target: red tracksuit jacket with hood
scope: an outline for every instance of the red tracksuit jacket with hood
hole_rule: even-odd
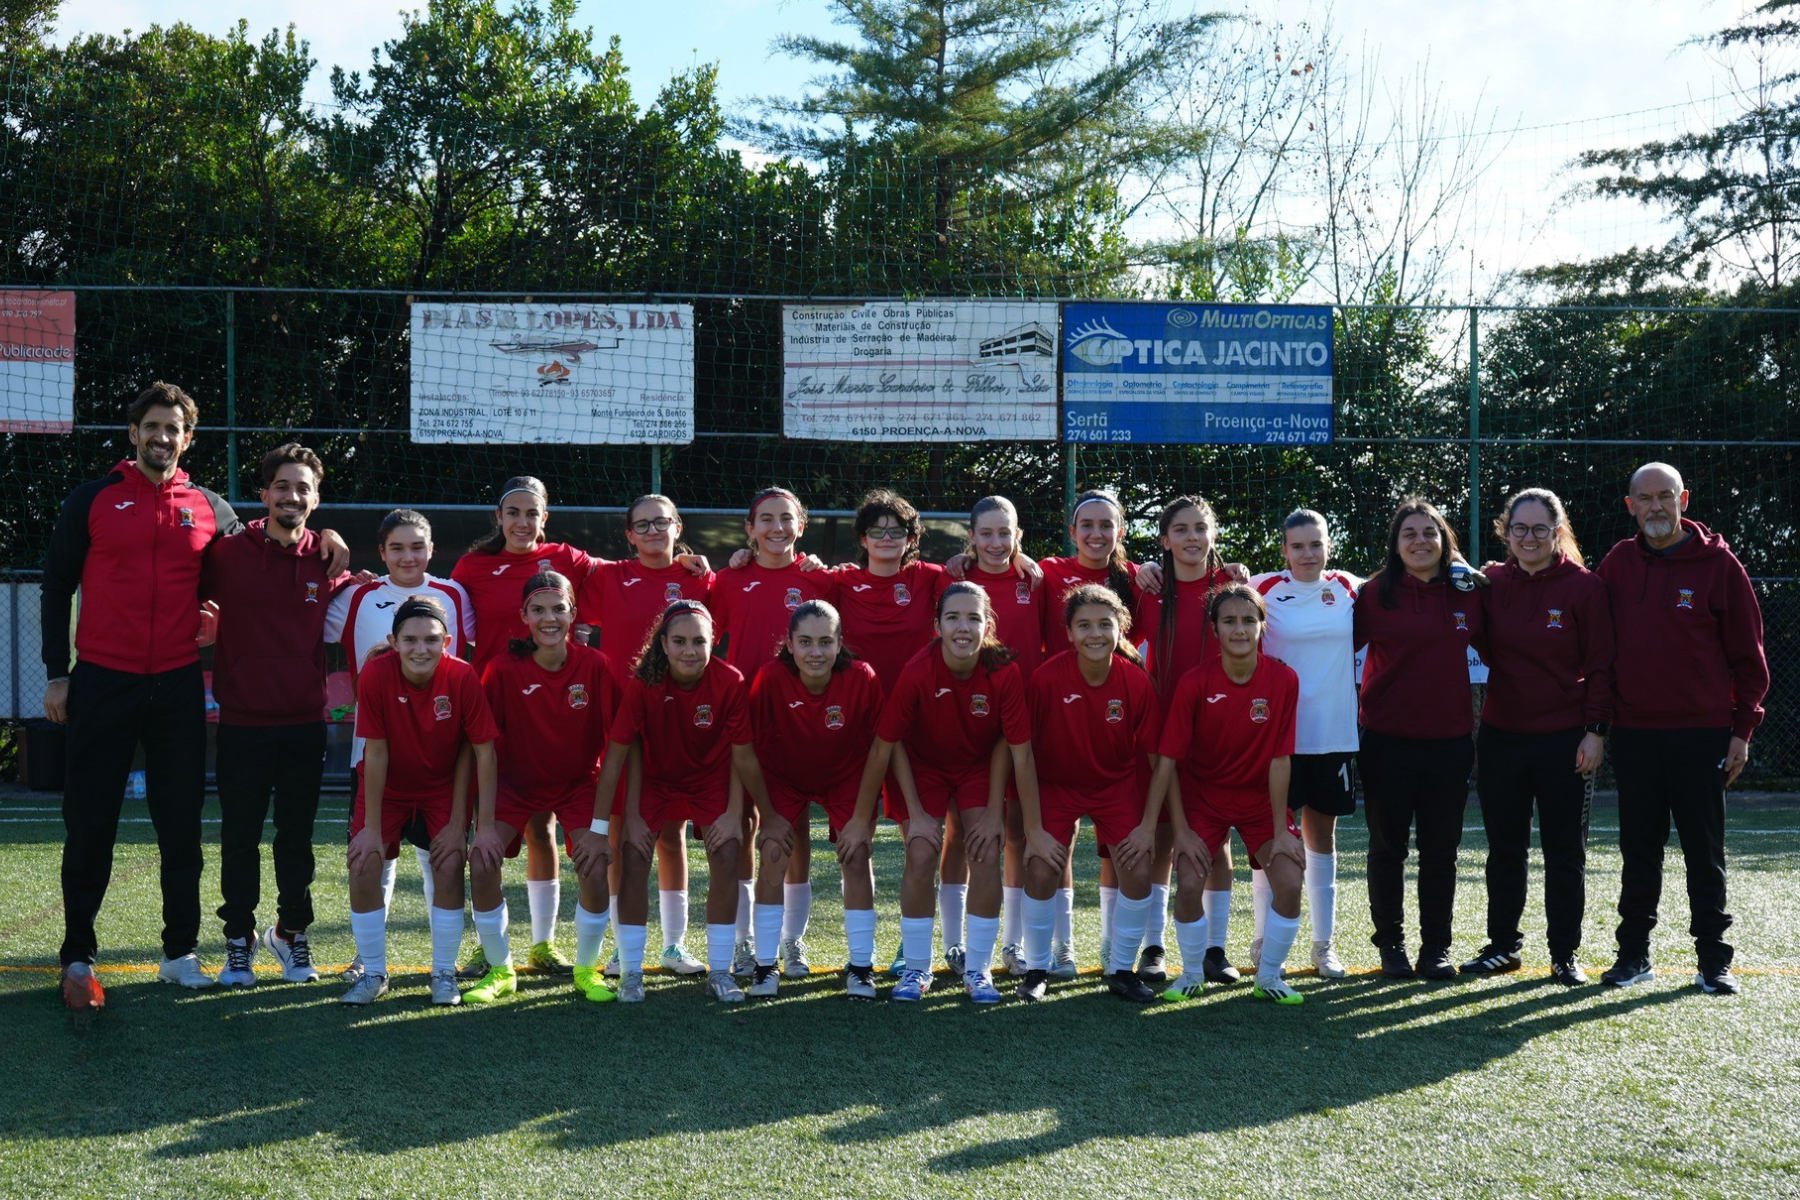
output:
[[[1368,581],[1357,595],[1354,608],[1354,636],[1357,646],[1368,646],[1359,704],[1362,726],[1388,736],[1418,739],[1444,739],[1469,736],[1475,721],[1468,669],[1468,647],[1482,631],[1482,602],[1477,594],[1458,591],[1444,578],[1425,583],[1402,571],[1395,581],[1396,608],[1382,607],[1378,575]]]
[[[1596,575],[1561,555],[1537,574],[1526,573],[1513,559],[1486,572],[1491,585],[1481,592],[1484,629],[1475,644],[1490,669],[1482,715],[1483,723],[1508,732],[1531,734],[1558,732],[1613,719],[1614,634],[1606,584]]]

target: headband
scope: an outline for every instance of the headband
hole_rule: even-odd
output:
[[[1090,503],[1103,503],[1122,513],[1122,508],[1117,502],[1108,497],[1097,495],[1088,498],[1078,503],[1072,511],[1070,519],[1072,523],[1076,520],[1081,509]]]

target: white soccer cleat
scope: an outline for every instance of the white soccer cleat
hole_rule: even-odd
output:
[[[773,964],[759,964],[755,971],[753,980],[744,991],[745,995],[756,998],[774,998],[778,993],[778,987],[782,972]]]
[[[370,974],[365,971],[357,980],[340,998],[340,1004],[357,1007],[366,1006],[387,993],[389,988],[387,975]]]
[[[1050,977],[1064,980],[1077,978],[1078,970],[1072,947],[1068,943],[1059,941],[1053,945],[1051,966],[1049,970]],[[1103,965],[1108,961],[1109,939],[1102,939],[1100,945]]]
[[[1347,976],[1347,970],[1338,957],[1330,941],[1314,941],[1313,946],[1313,961],[1317,977],[1325,979],[1340,979]]]
[[[681,942],[663,947],[661,955],[661,964],[666,971],[678,976],[692,976],[706,972],[706,965],[689,953]],[[618,973],[617,951],[607,968],[607,974],[616,977]]]
[[[462,995],[458,985],[457,972],[455,968],[441,968],[432,970],[430,980],[430,995],[432,1004],[440,1006],[455,1006],[463,1003]]]
[[[705,987],[708,997],[724,1003],[742,1003],[745,999],[745,993],[730,972],[722,971],[711,971],[708,975]]]
[[[158,969],[157,975],[160,982],[173,983],[191,990],[201,990],[213,987],[216,981],[213,977],[205,973],[196,955],[189,953],[177,958],[163,960]]]

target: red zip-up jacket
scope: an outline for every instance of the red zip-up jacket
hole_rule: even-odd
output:
[[[237,726],[292,725],[323,721],[326,704],[326,658],[323,634],[330,600],[351,578],[348,573],[328,577],[319,550],[319,534],[308,529],[291,548],[269,538],[265,520],[258,519],[236,534],[218,540],[206,551],[200,588],[201,599],[217,602],[220,611],[213,656],[213,691],[222,723]]]
[[[1612,720],[1614,639],[1606,585],[1598,576],[1562,556],[1535,575],[1525,572],[1513,559],[1486,572],[1491,586],[1479,593],[1483,606],[1483,627],[1475,643],[1490,671],[1481,718],[1484,724],[1514,733],[1551,733]]]
[[[216,493],[192,484],[180,469],[165,484],[152,484],[132,460],[124,460],[105,477],[79,485],[62,505],[46,556],[41,601],[44,663],[50,680],[68,675],[71,601],[78,587],[83,597],[74,641],[78,659],[127,674],[155,674],[191,665],[199,659],[200,610],[198,592],[204,552],[214,540],[243,528],[232,508]]]
[[[1469,735],[1473,729],[1473,706],[1469,683],[1468,648],[1482,630],[1482,603],[1476,594],[1459,592],[1445,579],[1425,583],[1402,571],[1396,582],[1397,608],[1382,608],[1378,576],[1369,580],[1357,596],[1354,609],[1354,640],[1367,649],[1359,706],[1363,727],[1388,736],[1418,739],[1443,739]]]
[[[1771,682],[1764,650],[1760,606],[1746,572],[1723,538],[1684,516],[1681,523],[1691,536],[1665,554],[1654,551],[1641,535],[1617,543],[1596,570],[1609,589],[1617,646],[1615,673],[1617,698],[1615,724],[1627,728],[1731,728],[1733,736],[1748,740],[1764,718],[1761,704]]]

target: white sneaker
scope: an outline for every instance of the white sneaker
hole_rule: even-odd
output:
[[[437,968],[431,972],[430,983],[430,995],[432,1004],[442,1006],[454,1006],[462,1004],[462,995],[459,989],[456,968]]]
[[[622,974],[620,985],[617,991],[617,1000],[622,1003],[639,1003],[645,1000],[645,988],[641,970]]]
[[[219,974],[217,981],[221,986],[234,987],[246,987],[254,985],[256,978],[252,965],[258,943],[250,937],[237,938],[227,938],[225,942],[225,967]]]
[[[1339,959],[1330,941],[1314,941],[1313,946],[1313,961],[1317,976],[1324,979],[1340,979],[1347,976],[1347,969]]]
[[[611,978],[616,978],[620,976],[621,967],[619,953],[615,944],[611,957],[603,969],[603,976]]]
[[[276,926],[271,925],[263,934],[262,943],[281,964],[284,981],[294,983],[310,983],[318,980],[319,973],[312,963],[309,942],[305,931],[295,931],[288,940],[278,937]]]
[[[708,976],[705,987],[708,995],[718,1001],[728,1003],[739,1003],[745,1001],[745,992],[739,986],[731,973],[724,971],[711,971]]]
[[[360,954],[355,954],[349,963],[339,975],[342,980],[353,985],[360,982],[366,975],[365,965]]]
[[[846,993],[849,998],[861,1000],[875,1000],[878,994],[872,966],[858,966],[853,964],[846,967]]]
[[[736,942],[729,974],[738,978],[749,978],[754,974],[757,963],[752,942],[747,939]]]
[[[811,965],[807,958],[803,939],[796,938],[782,941],[779,950],[782,976],[790,979],[809,978],[811,974]]]
[[[1073,979],[1077,977],[1078,971],[1072,948],[1068,943],[1059,941],[1053,945],[1051,966],[1048,972],[1052,978],[1063,979]],[[1106,963],[1109,944],[1108,939],[1102,939],[1101,944],[1102,963]]]
[[[1017,944],[1008,944],[1002,948],[1001,956],[1004,970],[1011,978],[1022,978],[1028,969],[1022,947]]]
[[[661,963],[664,969],[678,976],[691,976],[703,973],[706,969],[705,964],[690,954],[680,942],[664,947],[661,954]],[[613,960],[608,964],[606,974],[616,977],[619,969],[616,951]]]
[[[349,1006],[366,1006],[387,993],[389,988],[387,975],[370,974],[365,971],[355,984],[340,997],[340,1003]]]
[[[744,991],[746,995],[758,998],[774,998],[778,993],[778,987],[782,972],[773,964],[765,965],[758,963],[753,980]]]
[[[191,990],[201,990],[214,986],[216,980],[204,971],[196,955],[191,953],[176,958],[163,960],[158,969],[158,978],[160,982],[174,983]]]

